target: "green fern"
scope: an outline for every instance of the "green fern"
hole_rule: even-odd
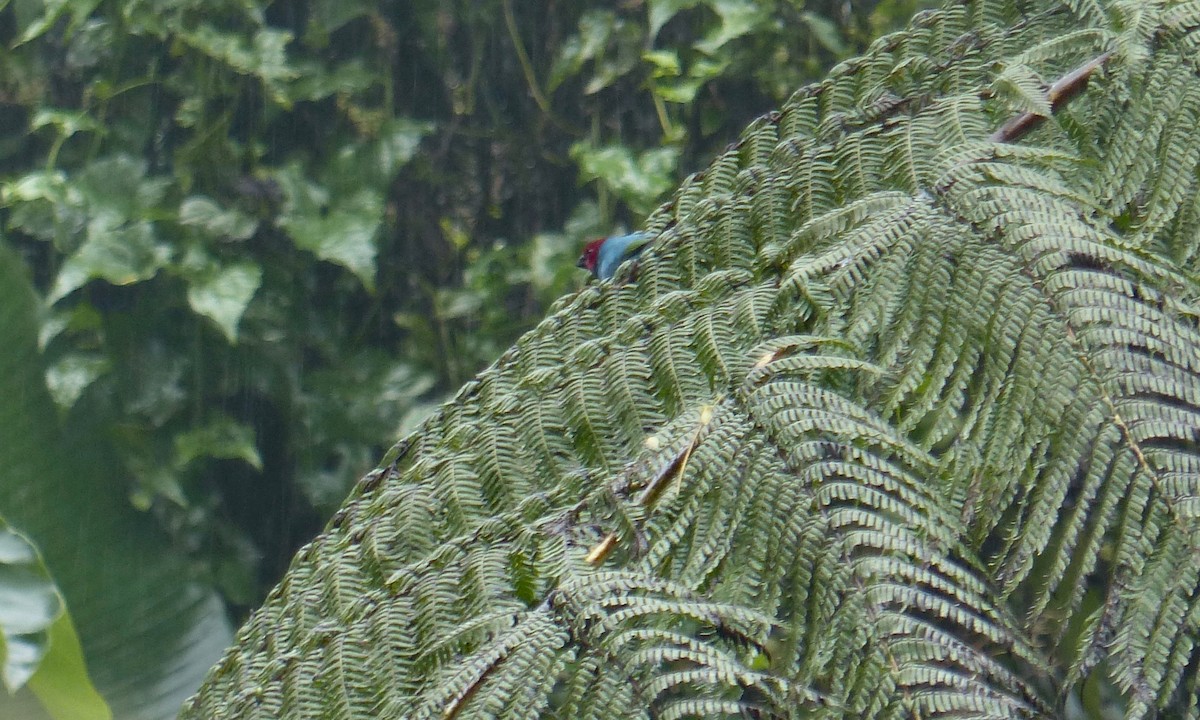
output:
[[[926,13],[760,120],[648,221],[657,240],[636,266],[560,302],[551,315],[389,455],[294,565],[184,712],[183,717],[582,717],[1056,717],[1074,696],[1093,712],[1099,697],[1127,717],[1200,717],[1200,232],[1199,2],[977,0]]]

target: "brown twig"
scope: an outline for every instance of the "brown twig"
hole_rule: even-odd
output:
[[[635,501],[636,505],[645,508],[651,508],[662,494],[669,480],[673,478],[681,483],[692,453],[698,447],[706,429],[710,426],[713,416],[713,406],[705,405],[700,410],[698,424],[688,445],[679,453],[652,479]],[[603,563],[619,541],[618,535],[611,531],[596,545],[588,553],[584,560],[590,565],[596,567]]]
[[[1084,90],[1092,74],[1106,63],[1113,55],[1113,51],[1108,51],[1092,59],[1060,78],[1052,84],[1047,93],[1047,99],[1052,112],[1056,112],[1065,104],[1076,97]],[[1019,140],[1042,123],[1047,117],[1034,112],[1025,112],[1011,119],[992,134],[989,139],[994,142],[1009,143]]]

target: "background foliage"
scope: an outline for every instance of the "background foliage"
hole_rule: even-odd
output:
[[[550,301],[581,280],[572,262],[583,239],[637,224],[686,173],[702,165],[748,121],[909,15],[922,3],[716,0],[515,3],[511,2],[201,2],[197,0],[0,0],[0,236],[21,255],[42,306],[36,318],[45,379],[61,422],[93,467],[69,493],[117,499],[104,510],[117,537],[154,537],[146,519],[170,536],[171,567],[219,591],[236,619],[261,599],[292,555],[392,441],[540,317]],[[63,488],[10,472],[1,513],[33,534],[69,600],[90,581],[77,544],[54,552],[33,529],[55,527],[28,496]],[[85,624],[80,629],[89,656],[101,654],[96,633]]]

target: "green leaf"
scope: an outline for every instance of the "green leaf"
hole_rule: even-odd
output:
[[[594,146],[587,143],[576,143],[571,150],[571,155],[579,165],[582,179],[586,181],[599,180],[609,186],[624,200],[640,212],[647,212],[673,186],[679,155],[679,148],[671,147],[656,148],[637,154],[624,145]]]
[[[374,291],[376,238],[382,223],[383,202],[377,194],[364,190],[347,199],[324,214],[316,213],[291,214],[282,218],[282,224],[298,247],[312,252],[320,258],[345,267],[357,276],[365,288]]]
[[[257,448],[253,429],[226,416],[222,416],[213,419],[204,425],[175,437],[175,456],[174,463],[177,468],[182,468],[198,458],[206,457],[222,459],[242,459],[257,470],[262,470],[262,460]]]
[[[273,177],[283,191],[285,202],[279,221],[282,226],[306,216],[320,215],[325,212],[330,201],[331,194],[329,190],[313,180],[308,170],[299,161],[294,161],[274,170]]]
[[[665,101],[683,104],[693,103],[696,94],[707,82],[721,76],[725,71],[729,64],[728,58],[723,58],[710,59],[702,57],[692,62],[688,68],[686,77],[674,82],[665,82],[659,79],[655,80],[653,86],[654,92]]]
[[[166,499],[181,508],[187,508],[190,504],[180,482],[180,474],[170,467],[152,462],[148,462],[140,458],[131,458],[128,462],[131,472],[136,479],[136,485],[130,492],[129,498],[131,505],[141,512],[151,511],[157,499]]]
[[[43,383],[44,371],[37,343],[38,302],[19,259],[0,241],[0,353],[0,427],[5,428],[0,448],[0,512],[36,544],[65,601],[89,662],[92,681],[119,718],[172,718],[182,700],[194,690],[232,635],[222,607],[211,590],[197,583],[187,561],[168,543],[152,520],[130,508],[125,489],[130,481],[107,438],[112,428],[101,426],[102,413],[94,406],[68,413],[69,427],[60,429],[57,410]],[[35,717],[50,711],[53,718],[105,718],[97,697],[76,681],[82,661],[57,659],[55,645],[71,650],[70,628],[50,628],[51,651],[43,660],[43,668],[16,697],[0,693],[0,717]],[[47,695],[43,703],[34,699],[33,693]]]
[[[331,69],[324,63],[299,60],[292,65],[299,75],[288,85],[287,98],[292,102],[317,100],[338,94],[350,94],[360,92],[369,88],[378,80],[378,76],[369,69],[361,60],[356,58],[340,64]]]
[[[74,187],[67,184],[65,174],[60,171],[37,170],[4,185],[0,198],[7,205],[43,199],[59,202],[64,200],[72,192],[77,203],[82,198]]]
[[[361,17],[371,12],[373,6],[362,0],[315,0],[308,6],[308,24],[305,35],[306,41],[312,43],[316,37],[327,39],[329,35],[354,19]]]
[[[183,225],[202,229],[215,238],[226,240],[245,240],[252,236],[257,228],[258,222],[252,217],[236,209],[224,209],[211,199],[203,196],[190,196],[182,202],[179,209],[179,222]]]
[[[691,7],[696,7],[698,0],[650,0],[646,3],[649,10],[649,35],[651,40],[659,36],[659,30],[681,11],[686,10]]]
[[[5,650],[2,676],[8,692],[14,692],[24,685],[35,671],[48,649],[49,628],[64,609],[58,591],[32,543],[0,518],[0,633],[3,637]]]
[[[43,13],[25,28],[18,39],[16,44],[22,44],[30,41],[38,37],[54,26],[63,15],[69,14],[71,18],[68,24],[68,33],[89,16],[96,7],[100,5],[100,0],[42,0]],[[0,3],[1,9],[4,3]]]
[[[77,249],[87,220],[83,195],[75,185],[68,182],[65,174],[59,171],[34,171],[0,187],[0,201],[12,210],[9,220],[9,226],[23,231],[41,240],[52,241],[57,249],[67,252]]]
[[[101,213],[114,215],[123,221],[153,219],[156,214],[152,210],[163,200],[171,183],[170,178],[149,176],[146,161],[123,154],[118,154],[88,163],[74,179],[72,184],[78,188],[91,214]]]
[[[433,123],[402,117],[390,118],[381,130],[375,151],[380,173],[389,178],[410,161],[417,154],[421,140],[435,129]]]
[[[259,265],[251,261],[243,261],[222,268],[214,273],[207,273],[203,280],[189,281],[187,296],[189,305],[193,311],[214,321],[231,344],[238,341],[238,326],[246,308],[261,284],[262,271]]]
[[[613,12],[604,10],[589,10],[580,18],[577,33],[564,42],[549,74],[548,86],[551,91],[568,78],[577,75],[585,64],[601,56],[613,33],[617,18]]]
[[[88,387],[100,377],[111,370],[111,362],[106,356],[94,353],[70,353],[60,358],[46,370],[46,384],[56,404],[63,410],[69,410]]]
[[[48,299],[52,304],[93,279],[103,279],[115,285],[127,285],[151,278],[166,265],[172,254],[170,247],[157,241],[153,226],[149,222],[141,221],[122,226],[110,215],[101,215],[90,222],[87,229],[87,239],[83,246],[66,260],[56,277]]]
[[[652,77],[657,78],[678,77],[681,73],[681,64],[677,52],[670,50],[656,50],[643,53],[643,59],[654,67]]]
[[[377,139],[367,143],[357,139],[346,143],[326,166],[320,169],[320,178],[325,182],[334,198],[345,197],[349,203],[357,203],[364,199],[353,197],[364,192],[382,194],[387,192],[398,171],[416,155],[422,139],[435,128],[431,123],[401,117],[387,120],[379,127]]]
[[[706,3],[720,16],[720,24],[700,42],[696,43],[695,47],[705,53],[714,54],[727,43],[750,33],[763,24],[769,21],[769,12],[757,3],[750,0],[710,0]]]
[[[121,154],[90,163],[73,178],[57,173],[33,173],[4,188],[5,204],[16,205],[15,224],[44,239],[53,239],[59,248],[73,252],[60,269],[50,294],[53,303],[97,277],[121,286],[153,277],[168,261],[172,250],[159,242],[150,220],[155,214],[154,209],[165,195],[169,181],[165,177],[147,178],[146,162]],[[77,235],[85,238],[81,246],[75,247]]]
[[[48,126],[53,126],[61,137],[68,137],[79,132],[92,131],[100,127],[94,118],[85,112],[44,108],[39,110],[30,120],[30,130],[36,130]]]
[[[648,34],[651,39],[656,38],[659,31],[667,22],[682,10],[697,6],[699,0],[649,0],[647,4],[648,10]]]
[[[817,13],[811,12],[805,12],[800,16],[809,27],[811,33],[820,45],[831,52],[836,56],[844,56],[848,52],[837,24],[831,20]]]
[[[405,412],[419,402],[419,398],[435,386],[435,377],[407,362],[398,361],[392,352],[375,349],[350,354],[340,366],[305,373],[303,393],[299,398],[306,410],[305,436],[310,448],[322,448],[321,462],[308,465],[313,469],[300,474],[299,481],[306,494],[316,506],[331,510],[341,503],[350,487],[378,458],[378,448],[395,437]]]
[[[58,719],[111,719],[111,711],[92,685],[70,616],[60,593],[32,542],[0,518],[0,647],[4,658],[3,680],[11,694],[27,684],[52,717]]]
[[[249,39],[241,34],[223,32],[206,23],[191,32],[180,34],[180,39],[205,54],[227,64],[238,72],[258,77],[277,100],[287,104],[283,88],[284,82],[297,77],[297,71],[287,62],[286,47],[293,37],[289,32],[267,28],[260,29]]]
[[[38,698],[50,716],[56,720],[108,720],[113,717],[109,706],[93,685],[88,675],[81,644],[73,622],[69,613],[63,612],[49,630],[50,650],[27,685]]]

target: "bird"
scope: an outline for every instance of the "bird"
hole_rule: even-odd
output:
[[[635,232],[630,234],[610,236],[593,240],[588,243],[577,263],[577,267],[586,269],[601,281],[611,279],[624,261],[635,257],[648,246],[652,236],[645,232]]]

